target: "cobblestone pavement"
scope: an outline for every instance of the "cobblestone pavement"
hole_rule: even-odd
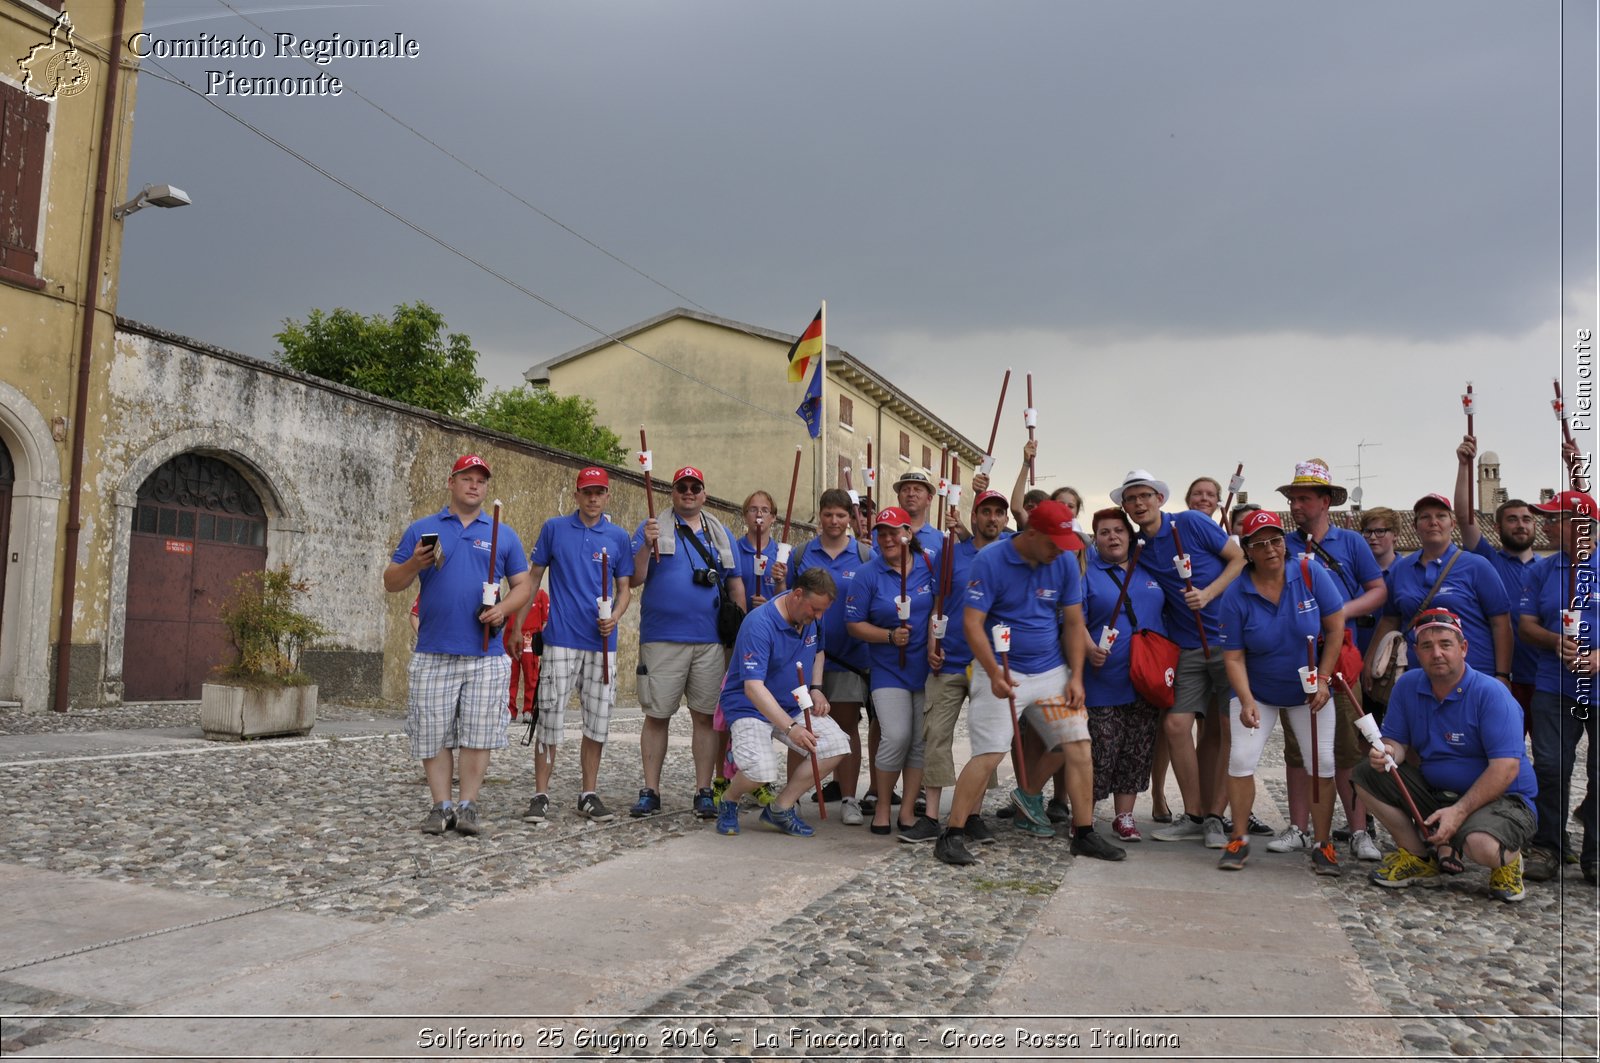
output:
[[[194,705],[160,705],[58,717],[0,711],[0,834],[7,863],[233,899],[241,912],[272,907],[378,923],[428,919],[709,827],[687,813],[693,786],[685,713],[676,718],[663,786],[666,815],[595,825],[575,815],[576,742],[564,747],[551,798],[557,811],[543,827],[522,824],[519,813],[532,791],[531,757],[514,725],[511,747],[496,754],[482,795],[485,834],[473,839],[424,836],[414,829],[428,805],[420,769],[397,732],[226,745],[201,741]],[[936,979],[942,1009],[978,1015],[1019,945],[1030,918],[1059,889],[1071,889],[1073,862],[1064,845],[1033,845],[1005,830],[976,875],[952,875],[922,847],[890,845],[841,888],[808,904],[709,969],[689,971],[643,1011],[765,1012],[797,992],[853,1029],[915,1033],[915,1021],[851,1020],[849,1014],[914,1014],[928,1005],[930,980]],[[1344,877],[1318,881],[1380,998],[1414,1054],[1484,1058],[1594,1058],[1596,1053],[1597,947],[1596,894],[1572,867],[1558,883],[1530,884],[1525,902],[1508,906],[1487,899],[1487,873],[1471,870],[1439,890],[1377,891],[1347,858]],[[67,1035],[83,1023],[70,1014],[113,1012],[105,1002],[66,999],[27,986],[25,968],[46,957],[11,955],[0,961],[0,1051],[10,1052]],[[623,710],[602,768],[600,792],[620,815],[638,787],[637,717]],[[376,709],[324,707],[320,721],[401,722]],[[131,755],[113,732],[156,730],[163,742],[151,754]],[[67,754],[21,748],[25,736],[77,732]],[[1284,795],[1281,771],[1265,762],[1259,777],[1281,824]],[[1194,874],[1211,874],[1216,855],[1194,846]],[[761,977],[772,970],[795,972],[780,982]]]

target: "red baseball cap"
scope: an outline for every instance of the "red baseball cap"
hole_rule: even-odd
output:
[[[884,526],[907,528],[912,527],[912,521],[908,513],[903,508],[896,506],[888,506],[877,513],[873,522],[873,528]]]
[[[486,462],[479,456],[475,454],[468,454],[458,458],[452,469],[451,476],[472,468],[480,468],[486,477],[493,477],[490,469]]]
[[[1414,513],[1429,505],[1435,505],[1453,513],[1453,503],[1441,493],[1430,493],[1417,500],[1412,507]]]
[[[703,487],[706,481],[704,475],[698,468],[691,466],[685,466],[680,468],[673,474],[672,483],[675,484],[685,479],[692,479],[699,482]]]
[[[1280,517],[1274,512],[1263,509],[1252,511],[1246,515],[1241,524],[1240,538],[1242,542],[1247,540],[1255,533],[1264,529],[1276,529],[1280,534],[1284,534],[1284,528]]]
[[[1540,513],[1551,516],[1569,513],[1582,517],[1593,517],[1597,515],[1596,502],[1591,496],[1583,492],[1572,490],[1557,493],[1549,502],[1534,505],[1530,508]]]
[[[1072,525],[1075,515],[1071,506],[1052,500],[1047,499],[1038,503],[1031,512],[1027,524],[1027,529],[1041,532],[1060,548],[1069,551],[1077,551],[1084,548],[1084,543],[1073,529]]]
[[[597,467],[586,467],[578,472],[576,484],[578,491],[588,487],[609,487],[609,475],[604,469]]]
[[[1009,512],[1009,502],[1005,495],[1000,492],[992,490],[986,490],[977,496],[973,502],[973,508],[976,509],[989,502],[998,502]]]

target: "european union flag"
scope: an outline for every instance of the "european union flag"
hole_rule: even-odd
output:
[[[795,412],[807,426],[810,437],[814,439],[820,435],[822,417],[821,408],[821,385],[820,380],[822,365],[820,361],[813,372],[804,399]]]

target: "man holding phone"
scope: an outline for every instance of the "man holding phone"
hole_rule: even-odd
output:
[[[521,541],[510,527],[500,526],[497,541],[483,508],[491,470],[479,455],[465,455],[457,460],[447,481],[449,503],[439,512],[409,525],[382,577],[389,593],[403,592],[419,579],[417,647],[408,668],[407,732],[413,754],[422,760],[434,806],[419,828],[425,833],[475,835],[480,832],[477,798],[493,749],[506,747],[509,718],[504,701],[511,665],[497,636],[483,650],[485,625],[497,629],[526,605],[532,590]],[[509,580],[510,592],[499,601],[498,584],[488,583],[493,549],[493,571]],[[451,801],[452,777],[459,777],[459,799]]]

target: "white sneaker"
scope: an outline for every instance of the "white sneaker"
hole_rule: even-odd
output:
[[[1268,851],[1279,853],[1283,853],[1308,850],[1314,847],[1314,840],[1312,836],[1294,825],[1290,825],[1276,838],[1267,844]]]
[[[1358,860],[1375,862],[1382,859],[1382,855],[1371,835],[1364,830],[1354,832],[1351,839],[1350,846],[1352,854]]]
[[[1202,837],[1204,833],[1202,823],[1191,819],[1186,815],[1176,815],[1173,823],[1167,826],[1152,832],[1151,838],[1157,841],[1166,842],[1184,841]]]
[[[844,825],[861,825],[865,822],[858,799],[853,797],[844,797],[841,802],[841,820]]]

